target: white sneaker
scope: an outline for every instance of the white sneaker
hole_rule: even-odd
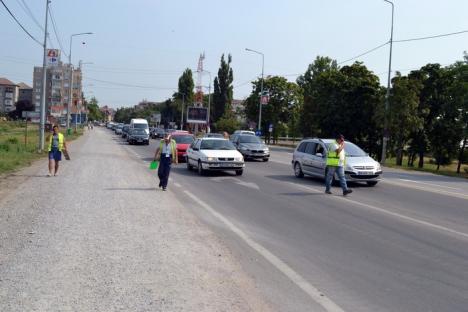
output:
[[[47,177],[51,177],[53,175],[49,172],[47,175]]]

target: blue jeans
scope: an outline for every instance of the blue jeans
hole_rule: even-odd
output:
[[[326,183],[326,191],[330,191],[331,185],[335,172],[337,172],[342,190],[344,191],[348,190],[344,172],[344,167],[342,166],[334,167],[336,166],[327,166],[328,172],[327,170]]]

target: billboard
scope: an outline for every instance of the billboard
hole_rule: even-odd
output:
[[[193,123],[206,124],[207,122],[207,117],[208,115],[207,108],[201,107],[188,107],[187,110],[187,122],[189,123]]]
[[[46,52],[47,57],[46,58],[46,63],[48,67],[55,66],[57,66],[60,60],[60,50],[56,49],[47,49]]]

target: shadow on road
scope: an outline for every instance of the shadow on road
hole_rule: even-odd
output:
[[[148,188],[140,188],[137,187],[133,188],[106,188],[103,190],[108,191],[154,191],[158,189],[156,187]]]

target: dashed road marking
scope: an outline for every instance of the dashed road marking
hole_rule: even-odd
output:
[[[310,283],[279,258],[267,249],[252,239],[225,217],[210,206],[188,191],[184,191],[185,194],[223,223],[249,246],[265,258],[265,259],[286,276],[316,302],[322,306],[326,311],[333,312],[344,312],[344,310],[326,296],[317,288]]]

